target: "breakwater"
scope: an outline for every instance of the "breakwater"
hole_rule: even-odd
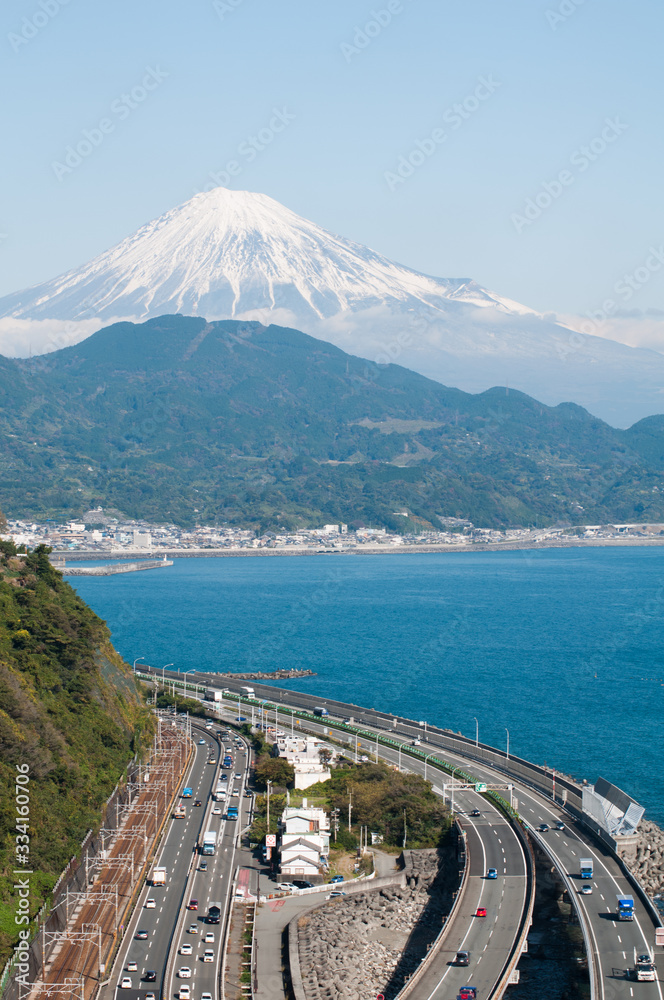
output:
[[[53,565],[65,575],[72,576],[104,576],[162,568],[174,565],[172,560],[161,559],[163,560],[149,560],[127,563],[112,563],[100,566],[90,567],[67,567],[64,560],[53,560]]]

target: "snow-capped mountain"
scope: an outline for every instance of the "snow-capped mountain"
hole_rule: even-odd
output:
[[[298,323],[311,323],[348,311],[359,311],[382,304],[403,310],[422,306],[443,309],[449,300],[522,314],[532,311],[493,295],[469,279],[436,279],[397,264],[367,248],[326,231],[299,216],[266,195],[220,188],[195,197],[151,222],[91,262],[37,286],[0,299],[0,315],[18,318],[76,320],[92,317],[107,320],[122,317],[144,319],[170,313],[205,316],[210,319],[243,317],[267,310],[288,310]]]
[[[370,249],[322,229],[264,195],[219,188],[198,195],[140,228],[132,235],[88,263],[51,280],[0,299],[0,353],[11,355],[42,353],[80,341],[102,326],[120,319],[143,320],[174,312],[212,319],[240,318],[293,326],[379,365],[393,361],[449,385],[476,392],[501,384],[520,389],[549,404],[574,400],[618,427],[664,409],[664,355],[592,336],[583,336],[467,279],[434,278],[393,262]]]

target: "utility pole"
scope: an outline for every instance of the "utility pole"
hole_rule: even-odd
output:
[[[348,816],[348,829],[350,833],[351,827],[352,805],[352,790],[349,789],[349,793]]]
[[[268,779],[267,784],[267,827],[266,832],[269,833],[270,831],[270,796],[272,781]]]
[[[407,829],[406,814],[406,810],[404,807],[403,812],[404,824],[403,847],[405,851],[407,840]]]

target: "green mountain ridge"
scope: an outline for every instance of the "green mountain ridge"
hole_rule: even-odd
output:
[[[134,755],[151,735],[152,723],[148,710],[142,706],[130,669],[111,646],[109,630],[49,563],[47,548],[41,546],[26,556],[7,541],[0,543],[0,962],[3,966],[20,929],[15,920],[17,905],[14,869],[21,869],[20,860],[29,845],[25,869],[30,870],[30,917],[34,917],[71,857],[76,853],[88,829],[101,826],[103,805]],[[17,794],[28,794],[27,819],[17,818]],[[15,779],[23,774],[19,789]]]
[[[464,517],[481,526],[664,520],[664,417],[649,417],[625,431],[614,429],[573,403],[548,407],[522,393],[498,387],[476,395],[442,385],[396,365],[376,365],[295,330],[234,321],[207,322],[200,318],[165,316],[139,325],[120,323],[98,332],[78,345],[34,359],[0,359],[0,502],[12,517],[76,517],[92,506],[118,509],[128,516],[182,524],[225,523],[268,529],[304,527],[331,521],[380,525],[400,531],[421,524],[439,525],[440,516]],[[412,519],[394,516],[398,510],[409,510]]]

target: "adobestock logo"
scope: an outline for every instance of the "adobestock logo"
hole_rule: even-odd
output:
[[[10,32],[7,37],[10,44],[15,53],[19,51],[40,33],[70,0],[39,0],[39,9],[29,16],[25,16],[22,20],[20,33]]]
[[[111,117],[103,117],[92,129],[83,129],[79,140],[75,143],[67,146],[62,160],[52,160],[51,168],[58,181],[71,174],[98,148],[102,145],[108,135],[114,132],[118,121],[125,121],[170,74],[157,67],[148,67],[140,83],[136,85],[128,92],[123,93],[110,104]]]
[[[576,173],[568,169],[561,170],[552,181],[542,181],[536,196],[527,198],[521,212],[511,214],[510,219],[517,233],[521,234],[526,227],[530,227],[556,201],[560,198],[566,188],[573,185],[578,174],[585,173],[628,128],[629,126],[620,120],[619,115],[612,118],[605,118],[605,125],[600,134],[596,136],[587,144],[582,145],[569,156],[569,164],[576,169]]]
[[[395,171],[384,171],[384,178],[390,191],[393,192],[410,177],[446,142],[449,136],[445,129],[436,127],[425,138],[416,140],[412,149],[407,153],[400,156]],[[441,119],[452,131],[456,131],[478,111],[483,103],[489,99],[502,84],[489,75],[479,77],[474,90],[463,99],[450,107],[442,114]]]
[[[394,17],[400,15],[404,10],[402,0],[388,0],[384,8],[370,10],[369,20],[362,26],[355,26],[352,42],[344,42],[340,43],[340,49],[347,63],[350,63],[353,57],[360,54],[364,50],[390,25]]]

